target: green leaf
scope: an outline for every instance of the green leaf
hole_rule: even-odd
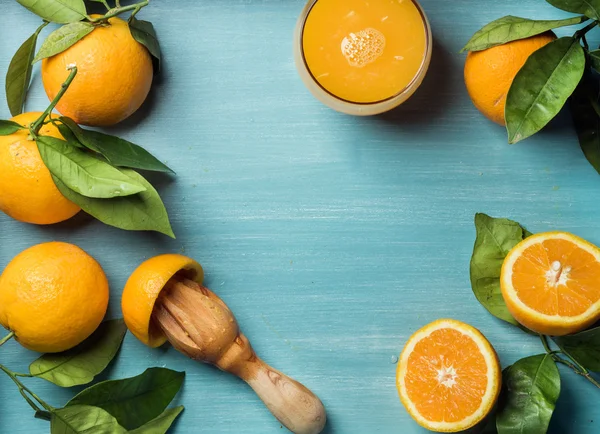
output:
[[[509,312],[501,293],[500,284],[500,276],[502,264],[509,251],[520,242],[531,234],[518,223],[507,219],[499,218],[493,218],[485,214],[477,213],[475,217],[476,238],[470,265],[470,277],[472,289],[477,299],[492,315],[513,325],[520,325]]]
[[[557,337],[553,338],[559,348],[567,353],[572,357],[580,364],[587,369],[594,372],[600,372],[600,327],[596,327],[576,334]]]
[[[62,117],[58,119],[70,129],[80,143],[89,149],[102,155],[114,166],[169,173],[174,173],[171,169],[157,159],[142,147],[125,140],[118,137],[90,130],[85,130],[78,125],[71,119],[67,117]]]
[[[545,434],[547,429],[560,393],[560,375],[555,363],[550,355],[544,354],[528,357],[520,360],[503,372],[503,391],[496,419],[496,423],[499,434]]]
[[[86,16],[86,8],[83,0],[17,0],[20,4],[42,18],[48,21],[61,24],[65,24],[83,20]]]
[[[140,20],[134,17],[129,22],[130,31],[135,40],[146,47],[154,59],[155,71],[160,73],[161,61],[161,50],[155,30],[151,22]]]
[[[600,72],[600,50],[594,50],[588,52],[588,58],[593,69],[594,69],[598,72]]]
[[[32,69],[32,63],[34,56],[38,36],[41,31],[48,23],[44,23],[37,29],[35,33],[26,40],[19,48],[11,60],[6,76],[5,85],[6,96],[9,109],[12,116],[16,116],[22,112],[26,97],[30,84]]]
[[[600,89],[597,79],[593,78],[590,74],[584,78],[570,99],[570,104],[571,114],[578,137],[580,146],[586,158],[599,174],[600,172],[600,104],[598,100]]]
[[[68,403],[67,407],[71,406],[88,405],[100,407],[116,418],[120,425],[129,430],[137,428],[157,417],[164,411],[178,392],[184,380],[185,373],[162,368],[149,368],[143,373],[137,376],[125,379],[104,381],[89,387],[77,395]]]
[[[119,425],[115,418],[103,409],[96,407],[84,405],[77,405],[54,410],[52,411],[51,422],[51,434],[125,434],[127,431]]]
[[[62,140],[47,136],[39,136],[37,140],[38,148],[43,161],[53,175],[74,191],[87,197],[96,198],[112,198],[132,195],[146,190],[145,186],[138,181],[129,177],[117,169],[74,146]]]
[[[461,51],[479,51],[483,50],[517,40],[523,39],[543,33],[552,29],[579,24],[587,20],[585,16],[571,18],[560,20],[534,20],[513,16],[505,16],[488,24],[474,34],[473,36]]]
[[[169,409],[165,410],[163,413],[154,419],[140,427],[136,429],[129,431],[129,434],[165,434],[171,426],[175,420],[183,410],[185,406],[179,406]]]
[[[557,115],[577,86],[581,79],[585,70],[585,54],[577,39],[565,37],[556,40],[539,49],[530,56],[523,67],[517,74],[508,92],[505,115],[509,140],[511,144],[527,138],[540,130]]]
[[[58,179],[54,178],[54,182],[63,195],[80,206],[84,211],[104,223],[121,229],[139,231],[144,230],[160,232],[170,237],[175,238],[171,227],[166,209],[158,193],[149,182],[136,172],[130,169],[121,169],[122,172],[141,183],[146,188],[145,192],[130,196],[110,199],[93,199],[78,194],[70,189]]]
[[[15,122],[8,120],[0,120],[0,136],[3,136],[12,134],[22,129],[26,129],[23,126]]]
[[[60,122],[56,122],[55,125],[58,129],[61,135],[64,139],[68,143],[81,149],[82,149],[86,148],[79,142],[77,138],[73,133],[67,126]]]
[[[124,339],[127,329],[122,318],[103,322],[95,332],[85,341],[74,348],[61,353],[43,355],[32,363],[29,368],[31,374],[62,387],[70,387],[89,383],[106,368],[116,355]]]
[[[569,12],[583,14],[590,18],[595,19],[600,19],[600,0],[545,0],[550,4],[558,8]]]
[[[92,32],[95,28],[92,24],[85,22],[74,22],[63,26],[51,33],[44,41],[33,61],[35,63],[45,58],[51,57],[64,51]]]

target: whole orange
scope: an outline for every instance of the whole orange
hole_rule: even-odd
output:
[[[85,340],[100,324],[105,314],[109,298],[108,281],[100,265],[87,253],[75,245],[59,242],[50,242],[31,247],[20,253],[9,263],[0,277],[0,325],[12,331],[20,344],[31,350],[41,352],[60,352],[73,347]]]
[[[35,141],[29,139],[29,131],[25,129],[9,135],[0,137],[0,210],[16,220],[37,224],[51,224],[67,220],[80,211],[78,206],[64,197],[56,187],[49,171],[44,164],[40,155]],[[27,126],[39,118],[43,113],[25,113],[11,119],[20,125]],[[63,139],[58,130],[53,124],[45,124],[38,134]]]
[[[550,31],[542,34],[525,39],[514,41],[481,51],[468,53],[465,65],[464,74],[465,83],[469,94],[476,108],[491,120],[501,125],[505,125],[505,108],[508,92],[516,75],[523,66],[530,55],[542,47],[556,39],[556,35]]]
[[[100,25],[85,37],[63,52],[42,61],[42,78],[45,90],[50,99],[54,98],[69,74],[68,65],[77,65],[77,75],[67,91],[56,107],[59,112],[80,124],[95,126],[106,126],[116,124],[133,114],[142,104],[148,95],[153,77],[153,69],[151,57],[147,49],[133,38],[127,22],[119,18],[115,17],[110,19],[106,25]]]

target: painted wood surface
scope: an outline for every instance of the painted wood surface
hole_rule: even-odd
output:
[[[164,70],[143,110],[112,131],[147,147],[177,171],[176,179],[156,178],[178,236],[174,242],[160,235],[119,232],[81,215],[67,223],[45,228],[22,224],[0,215],[0,268],[24,248],[43,241],[62,240],[78,244],[99,260],[110,279],[111,289],[110,317],[120,316],[120,294],[127,277],[142,260],[160,253],[181,251],[204,264],[207,284],[233,309],[244,332],[267,362],[306,384],[323,400],[329,415],[328,433],[422,433],[400,405],[395,388],[395,360],[408,336],[419,327],[439,317],[454,317],[482,329],[497,349],[504,367],[520,357],[542,352],[539,341],[495,320],[477,303],[470,289],[468,268],[474,237],[473,214],[480,211],[516,219],[533,231],[565,229],[600,244],[600,178],[580,152],[568,116],[563,116],[542,134],[517,145],[507,146],[504,130],[483,118],[470,103],[462,79],[464,56],[457,53],[469,36],[485,23],[507,14],[545,18],[565,17],[541,0],[480,1],[468,0],[422,0],[436,37],[431,69],[421,89],[398,111],[375,118],[353,118],[333,112],[316,101],[301,84],[292,61],[292,34],[303,0],[154,1],[140,16],[155,23],[165,55]],[[236,378],[185,359],[169,347],[150,351],[129,334],[119,357],[104,379],[136,375],[152,365],[187,371],[184,388],[176,401],[187,406],[173,433],[278,433],[283,431],[249,388]],[[563,371],[563,388],[552,433],[597,433],[600,420],[599,392],[571,372]],[[38,20],[15,2],[3,0],[0,21],[0,87],[12,53],[34,31]],[[7,377],[0,376],[0,433],[47,433],[47,422],[36,420]],[[0,351],[0,360],[15,370],[24,370],[35,355],[10,342]],[[60,406],[74,393],[35,379],[27,382],[53,405]],[[36,69],[28,110],[42,110],[47,104]],[[0,117],[8,118],[8,108],[1,102]]]

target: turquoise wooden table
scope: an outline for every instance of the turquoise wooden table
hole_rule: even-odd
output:
[[[473,324],[489,337],[505,366],[523,356],[543,352],[538,340],[492,318],[476,301],[469,286],[469,262],[474,240],[473,215],[479,211],[520,221],[533,231],[564,229],[600,244],[600,177],[584,159],[567,115],[563,115],[541,134],[516,146],[507,146],[504,130],[486,120],[470,103],[462,79],[464,56],[457,53],[472,33],[491,20],[507,14],[547,18],[563,16],[541,0],[513,0],[500,2],[421,0],[432,24],[435,40],[432,67],[422,87],[404,106],[392,113],[374,118],[352,118],[325,108],[309,94],[298,77],[292,60],[292,32],[304,0],[154,1],[140,16],[155,23],[164,52],[164,69],[147,103],[134,117],[110,131],[144,145],[178,172],[174,179],[156,178],[170,215],[178,240],[147,233],[130,233],[107,227],[82,215],[65,224],[43,227],[22,224],[0,215],[0,270],[15,254],[36,243],[59,239],[77,244],[100,261],[111,283],[110,317],[120,317],[120,293],[129,274],[144,259],[160,253],[181,252],[200,261],[207,271],[206,283],[233,309],[245,333],[266,361],[306,384],[322,399],[329,413],[328,434],[423,433],[409,417],[398,400],[395,384],[395,359],[409,335],[419,327],[439,317],[453,317]],[[279,433],[283,430],[244,383],[211,367],[189,361],[170,347],[150,350],[128,334],[119,357],[103,378],[134,376],[152,365],[187,371],[184,387],[175,402],[187,406],[172,433]],[[561,396],[552,426],[552,433],[598,433],[600,422],[599,390],[565,370]],[[35,418],[8,378],[0,375],[0,433],[48,433],[48,424]],[[0,89],[11,55],[37,25],[38,19],[14,2],[4,0],[0,22]],[[35,356],[13,342],[1,347],[0,361],[16,370],[24,370]],[[63,404],[74,394],[38,379],[27,383],[56,407]],[[27,110],[42,110],[48,104],[36,71]],[[9,118],[8,108],[1,103],[0,118]]]

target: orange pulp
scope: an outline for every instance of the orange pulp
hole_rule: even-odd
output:
[[[518,297],[524,304],[545,315],[574,316],[583,314],[600,299],[600,263],[594,255],[580,247],[570,240],[554,238],[543,241],[524,250],[521,256],[517,258],[512,269],[512,283]]]
[[[425,20],[420,10],[412,0],[317,0],[310,11],[303,28],[302,43],[304,58],[308,68],[314,78],[326,91],[343,100],[358,103],[375,103],[391,98],[406,89],[418,74],[425,60],[428,42]]]

